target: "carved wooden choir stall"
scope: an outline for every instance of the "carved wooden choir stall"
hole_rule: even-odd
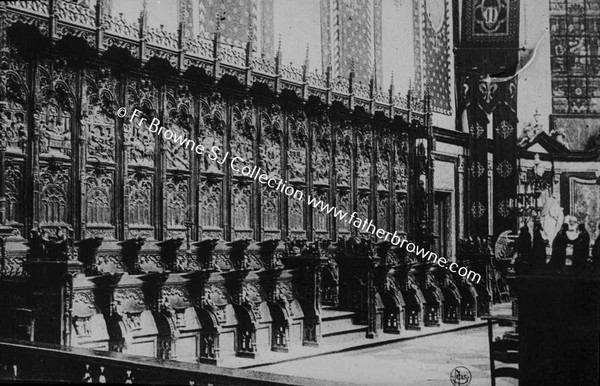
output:
[[[354,81],[354,71],[339,78],[284,66],[279,51],[273,60],[253,57],[251,40],[244,48],[221,40],[218,31],[211,37],[193,38],[148,26],[145,12],[135,26],[107,13],[101,0],[95,9],[64,1],[0,3],[1,58],[0,77],[0,176],[0,223],[12,230],[3,247],[0,283],[1,332],[2,336],[156,357],[217,363],[228,356],[254,357],[265,351],[290,351],[297,347],[321,345],[345,332],[359,332],[363,338],[473,319],[490,308],[484,290],[385,241],[375,240],[369,232],[304,203],[308,195],[408,240],[416,240],[422,226],[431,230],[433,206],[433,135],[429,92],[421,101],[410,91],[403,95]],[[220,160],[226,153],[303,193],[305,200],[299,200],[245,175]],[[204,146],[205,152],[192,151],[148,130],[153,117],[169,129]],[[142,114],[134,119],[116,115],[121,106],[130,114],[136,109]],[[212,148],[219,149],[219,160],[209,157]],[[340,321],[348,321],[347,330],[337,330]],[[431,249],[431,240],[418,243]],[[39,41],[34,52],[28,42]]]

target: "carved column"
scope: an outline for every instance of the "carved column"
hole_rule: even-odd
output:
[[[368,322],[366,338],[377,338],[377,313],[376,294],[375,269],[375,263],[371,260],[367,269],[367,299],[368,303],[367,308],[367,320]]]
[[[465,204],[466,200],[465,193],[465,170],[466,160],[464,155],[459,155],[458,164],[458,187],[457,191],[458,197],[458,208],[457,212],[458,220],[458,239],[465,239]]]
[[[6,224],[6,190],[5,183],[6,185],[5,176],[5,157],[7,141],[6,136],[6,128],[0,125],[0,224]],[[4,106],[0,105],[0,114],[4,113],[2,112]],[[6,84],[2,84],[1,86],[6,86]],[[0,101],[0,103],[4,103],[4,101]]]

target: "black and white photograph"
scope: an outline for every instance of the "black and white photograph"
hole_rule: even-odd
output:
[[[600,377],[600,0],[0,0],[0,383],[43,384],[99,383],[168,385],[433,386],[599,385]]]

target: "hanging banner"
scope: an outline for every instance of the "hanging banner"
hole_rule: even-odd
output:
[[[468,165],[469,197],[470,204],[469,213],[470,237],[488,238],[489,234],[488,219],[489,214],[488,201],[489,196],[488,183],[487,127],[488,123],[487,113],[484,108],[493,103],[491,99],[495,102],[496,92],[488,93],[486,88],[482,84],[477,74],[471,74],[464,78],[462,102],[466,108],[469,132],[469,161]]]
[[[463,12],[462,39],[461,46],[466,47],[476,47],[489,46],[490,48],[507,47],[518,47],[519,43],[519,0],[463,0]]]
[[[494,129],[493,136],[494,141],[493,184],[494,237],[507,230],[516,231],[516,225],[514,214],[510,209],[510,199],[516,197],[518,180],[517,159],[517,135],[516,131],[517,119],[517,77],[503,83],[497,83],[499,90],[499,101],[493,116]]]

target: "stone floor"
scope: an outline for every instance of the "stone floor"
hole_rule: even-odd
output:
[[[257,357],[252,359],[236,357],[226,357],[218,364],[224,367],[258,369],[271,365],[293,361],[296,363],[300,359],[316,358],[317,362],[324,355],[367,349],[374,347],[379,347],[375,350],[385,350],[386,346],[413,339],[421,339],[428,336],[433,337],[457,332],[467,329],[466,335],[468,337],[473,328],[480,328],[486,325],[486,321],[479,319],[475,321],[462,321],[458,324],[442,324],[438,327],[424,327],[420,330],[402,330],[400,335],[379,333],[378,337],[374,339],[363,338],[359,339],[337,339],[333,341],[326,341],[319,347],[295,347],[287,353],[282,353],[269,351],[260,353]],[[492,314],[510,314],[510,303],[492,305]],[[486,339],[484,349],[488,350]],[[488,358],[487,350],[485,351],[486,358]]]
[[[449,374],[456,366],[464,366],[472,373],[472,380],[469,385],[490,385],[487,328],[479,326],[471,329],[454,331],[437,335],[422,337],[382,346],[303,359],[265,366],[254,367],[252,370],[338,381],[346,384],[369,385],[408,385],[412,386],[427,385],[452,385]],[[517,379],[497,378],[497,386],[518,385]],[[495,326],[494,331],[497,336],[513,328]]]

